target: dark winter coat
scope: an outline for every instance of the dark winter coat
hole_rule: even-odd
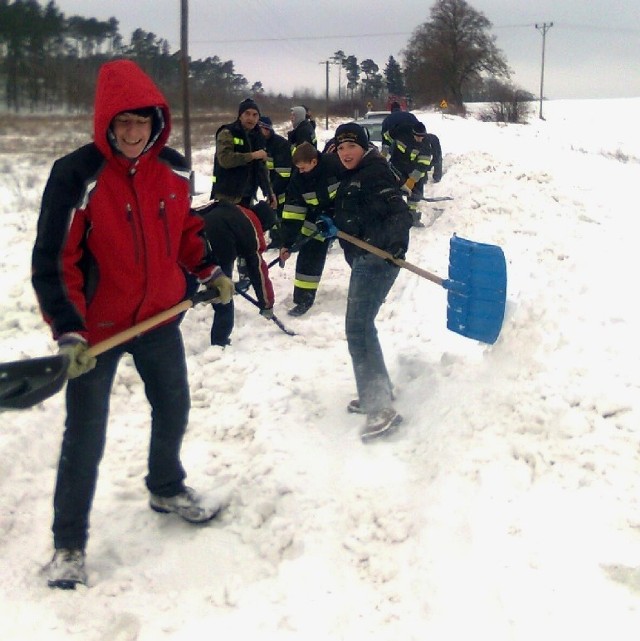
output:
[[[409,241],[409,231],[412,224],[412,215],[400,192],[398,183],[387,162],[376,149],[370,149],[355,169],[348,171],[341,183],[336,196],[334,220],[338,229],[343,231],[379,248],[394,254],[400,249],[406,252]],[[355,257],[367,252],[340,238],[347,262],[351,265]]]
[[[44,316],[51,326],[55,338],[70,332],[78,333],[94,344],[177,304],[186,294],[185,269],[205,278],[212,273],[213,267],[203,267],[205,248],[202,219],[190,212],[190,171],[182,155],[164,146],[170,134],[170,113],[164,97],[147,76],[132,62],[120,60],[103,65],[97,83],[94,122],[94,141],[55,162],[44,191],[32,261],[32,282]],[[134,162],[115,151],[108,138],[110,123],[119,112],[157,105],[150,145]]]
[[[268,157],[266,162],[272,188],[277,198],[279,207],[284,204],[286,189],[292,174],[292,157],[291,145],[284,137],[272,132],[269,138],[266,138],[266,149]]]
[[[426,176],[432,165],[432,160],[434,153],[429,138],[425,137],[422,141],[417,141],[413,135],[411,126],[399,128],[390,147],[390,152],[388,160],[391,168],[398,177],[401,185],[409,179],[412,183],[411,188]]]
[[[296,171],[293,176],[288,187],[282,215],[281,233],[282,237],[282,246],[290,248],[300,234],[307,235],[312,235],[316,233],[315,221],[319,215],[324,214],[332,217],[334,212],[334,203],[340,180],[345,171],[344,167],[336,154],[318,154],[318,163],[312,171],[304,173]]]
[[[237,258],[243,258],[246,262],[247,274],[254,289],[261,309],[271,309],[274,304],[274,293],[267,266],[262,255],[266,248],[263,228],[254,212],[242,206],[221,202],[211,203],[194,210],[204,221],[206,238],[208,242],[209,258],[213,263],[223,266],[233,266]]]
[[[381,125],[381,134],[384,142],[390,144],[395,135],[397,128],[407,126],[407,125],[412,126],[419,122],[416,116],[411,112],[397,110],[386,116]]]
[[[308,142],[317,148],[317,139],[314,127],[309,120],[303,120],[292,130],[288,132],[287,136],[288,140],[291,145],[291,153],[293,154],[298,146],[304,142]]]
[[[216,150],[214,159],[213,180],[211,199],[223,200],[234,203],[238,203],[242,200],[248,203],[256,196],[259,187],[266,198],[272,193],[265,161],[251,159],[251,152],[266,148],[266,141],[258,126],[248,131],[243,128],[238,119],[232,123],[221,126],[216,133]]]

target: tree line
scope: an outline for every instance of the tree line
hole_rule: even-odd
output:
[[[66,17],[52,0],[42,7],[37,0],[0,0],[0,99],[10,111],[66,110],[84,112],[92,108],[97,71],[104,62],[114,58],[125,57],[136,61],[162,88],[171,104],[179,105],[182,91],[180,52],[171,52],[168,41],[138,27],[132,34],[128,43],[124,41],[116,18],[105,21],[77,16]],[[498,99],[496,95],[526,94],[509,84],[510,71],[503,53],[497,47],[495,37],[490,34],[491,23],[464,0],[437,0],[430,10],[430,19],[416,27],[403,52],[404,67],[391,55],[383,71],[372,59],[359,60],[354,56],[337,50],[330,59],[344,74],[344,85],[339,81],[338,99],[361,107],[368,101],[384,98],[389,94],[408,95],[421,104],[438,103],[443,99],[461,108],[465,101]],[[189,61],[191,105],[197,110],[234,107],[238,99],[250,94],[267,98],[260,80],[252,84],[241,74],[236,73],[233,61],[212,57]]]

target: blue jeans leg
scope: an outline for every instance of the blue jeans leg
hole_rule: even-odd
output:
[[[375,326],[375,319],[399,272],[398,268],[373,255],[368,254],[357,258],[353,261],[349,287],[345,326],[349,352],[351,356],[360,404],[363,410],[369,414],[391,405],[391,385]]]
[[[143,381],[147,398],[151,406],[151,431],[148,461],[148,474],[145,480],[148,491],[161,496],[173,496],[184,490],[185,472],[180,460],[180,453],[183,437],[187,426],[190,407],[190,399],[185,356],[182,337],[177,323],[171,323],[146,334],[129,343],[128,349],[133,357],[135,365]]]
[[[54,496],[54,518],[52,528],[55,548],[85,548],[88,538],[89,518],[98,476],[98,469],[104,450],[111,388],[119,360],[124,352],[130,352],[145,386],[145,391],[152,408],[152,421],[146,485],[151,492],[165,496],[172,496],[184,490],[185,473],[180,461],[180,450],[188,419],[190,403],[184,349],[178,323],[174,321],[98,356],[96,367],[91,371],[68,382],[66,392],[67,414]]]
[[[98,357],[96,367],[86,374],[68,381],[66,391],[67,415],[58,468],[54,501],[54,519],[52,528],[55,548],[84,548],[88,539],[89,515],[95,491],[98,474],[98,467],[104,451],[110,392],[117,365],[122,352],[117,350],[111,350]]]

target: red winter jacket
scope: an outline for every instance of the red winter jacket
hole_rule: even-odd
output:
[[[77,332],[94,344],[173,306],[186,296],[185,270],[194,273],[201,279],[207,279],[217,267],[202,264],[206,251],[202,219],[190,211],[190,171],[181,154],[165,146],[170,132],[170,116],[165,97],[134,62],[120,60],[102,65],[98,79],[95,102],[94,141],[55,162],[44,192],[32,262],[32,280],[44,317],[52,327],[54,339],[67,332]],[[119,112],[157,105],[150,147],[135,161],[128,160],[111,146],[108,137],[110,122]]]

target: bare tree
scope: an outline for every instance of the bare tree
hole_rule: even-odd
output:
[[[505,59],[495,43],[496,38],[489,33],[492,24],[484,15],[473,8],[464,0],[438,0],[430,11],[431,19],[418,27],[414,32],[404,52],[406,84],[413,95],[427,101],[438,101],[444,98],[461,108],[466,86],[476,81],[484,74],[507,78],[511,75]]]

